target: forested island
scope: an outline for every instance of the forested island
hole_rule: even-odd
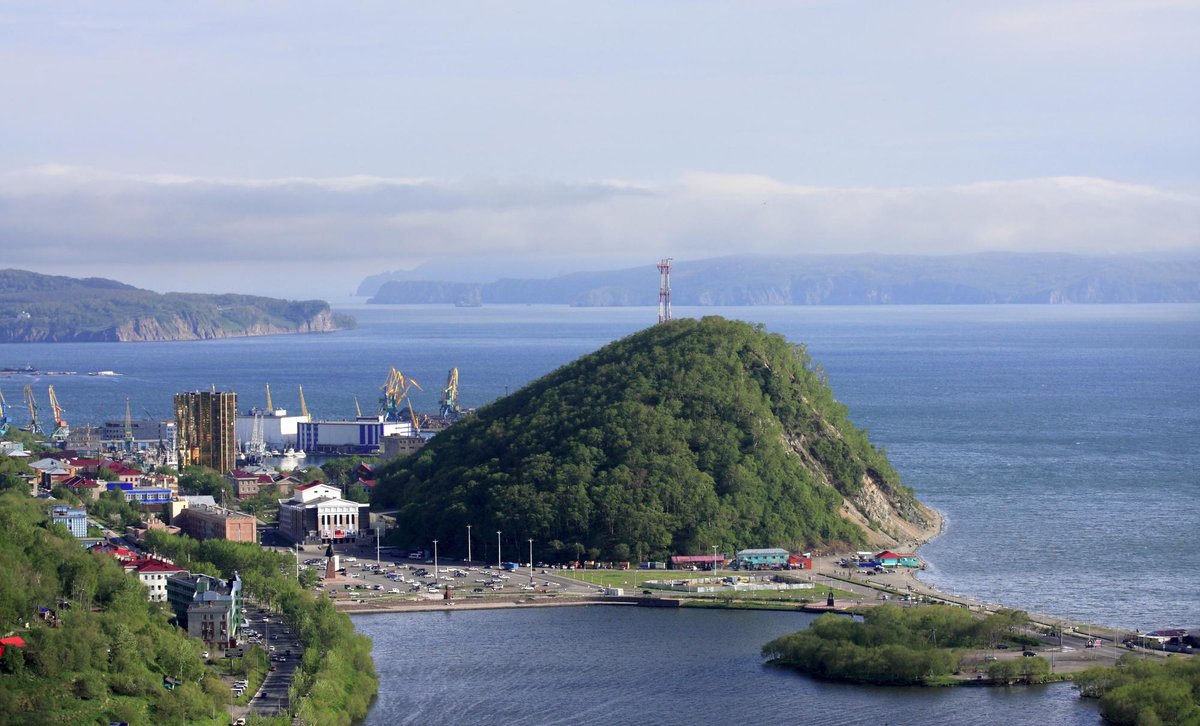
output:
[[[292,301],[256,296],[229,294],[216,295],[181,293],[162,294],[102,278],[74,278],[44,275],[22,270],[0,270],[0,342],[132,342],[189,340],[296,333],[330,332],[355,327],[354,318],[332,312],[328,303],[321,300]]]
[[[822,615],[806,630],[778,638],[764,645],[763,654],[774,664],[794,668],[810,675],[828,679],[882,685],[946,685],[956,683],[968,657],[975,651],[1037,642],[1020,633],[1029,622],[1024,612],[1002,611],[981,617],[959,607],[940,605],[929,605],[911,609],[884,605],[863,609],[861,621],[832,614]],[[985,661],[988,681],[1000,685],[1043,682],[1050,677],[1050,663],[1040,656]]]
[[[715,306],[773,305],[1004,304],[1084,304],[1200,302],[1200,259],[1155,259],[1127,256],[1094,257],[1060,254],[984,253],[967,255],[931,256],[862,254],[850,255],[736,256],[675,262],[672,271],[672,299],[676,305]],[[545,279],[508,279],[473,281],[422,278],[418,271],[411,273],[384,273],[364,279],[357,292],[375,303],[565,304],[579,306],[657,305],[658,275],[650,261],[645,266],[619,270],[574,273]]]
[[[709,316],[702,320],[680,319],[655,326],[608,345],[487,406],[433,438],[426,447],[381,469],[373,499],[380,508],[397,508],[398,532],[415,546],[438,538],[448,550],[465,549],[466,525],[517,533],[535,541],[535,558],[557,561],[606,558],[628,560],[739,547],[786,547],[799,551],[824,546],[867,543],[887,545],[930,538],[939,530],[939,515],[920,504],[863,430],[855,427],[804,348],[749,324]]]

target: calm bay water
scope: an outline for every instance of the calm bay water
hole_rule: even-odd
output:
[[[762,323],[793,341],[805,343],[857,423],[867,429],[921,499],[947,514],[947,532],[920,551],[930,564],[923,577],[946,590],[1073,619],[1136,628],[1200,625],[1200,552],[1193,543],[1200,526],[1200,453],[1200,305],[1038,306],[676,309],[677,316],[718,314]],[[413,399],[419,409],[432,410],[449,367],[460,368],[462,403],[477,407],[654,320],[654,310],[642,308],[359,306],[346,309],[359,317],[360,329],[332,334],[181,343],[0,345],[0,367],[32,364],[44,370],[116,370],[116,378],[0,376],[0,389],[12,404],[30,381],[45,406],[45,384],[53,382],[73,424],[121,417],[127,395],[136,415],[170,416],[172,392],[217,386],[238,391],[242,407],[263,404],[263,383],[271,383],[275,405],[297,410],[296,385],[304,385],[308,405],[317,417],[352,416],[355,396],[370,409],[391,365],[423,384]],[[670,617],[637,610],[462,614],[357,620],[376,639],[385,692],[372,718],[403,721],[408,714],[475,713],[496,696],[448,693],[440,707],[388,700],[392,691],[406,691],[411,673],[391,670],[392,648],[418,647],[402,657],[416,663],[467,663],[482,641],[506,644],[494,657],[513,656],[497,673],[526,673],[518,659],[544,662],[564,646],[604,652],[589,668],[637,671],[632,665],[615,669],[596,638],[672,638],[682,620],[645,621]],[[830,698],[843,690],[761,668],[756,649],[789,616],[714,614],[753,623],[733,639],[750,650],[728,650],[727,625],[688,625],[720,648],[656,660],[659,672],[642,674],[657,690],[679,673],[724,658],[743,658],[754,687],[717,679],[695,690],[720,694],[706,709],[741,707],[763,687],[809,694],[787,702],[800,710]],[[550,705],[579,712],[583,720],[603,718],[594,703],[624,699],[615,681],[554,669],[528,673],[547,680],[550,693],[578,694]],[[1023,696],[967,689],[933,696],[945,713],[1016,702],[1021,712],[1050,713],[1075,697],[1068,689]],[[551,638],[541,621],[575,617],[576,625]],[[929,697],[890,693],[877,704],[914,699],[923,710]],[[652,723],[686,721],[656,710]],[[1071,705],[1067,712],[1096,720],[1084,706]],[[879,704],[862,719],[887,720]],[[534,721],[553,722],[558,715],[539,711]],[[854,688],[840,714],[853,714]],[[436,642],[419,639],[436,623]],[[759,720],[778,721],[785,711],[771,712]]]
[[[384,686],[365,724],[678,724],[986,724],[1024,725],[1097,724],[1096,704],[1081,701],[1070,685],[1007,689],[963,688],[934,690],[866,687],[821,682],[764,664],[758,649],[769,639],[805,628],[813,616],[798,613],[682,610],[595,606],[540,609],[356,616],[355,626],[375,640],[374,657]]]

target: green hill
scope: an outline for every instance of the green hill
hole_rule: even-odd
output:
[[[413,546],[438,538],[445,552],[466,551],[466,525],[474,525],[476,534],[501,530],[521,544],[532,537],[538,559],[603,558],[631,559],[751,547],[783,546],[799,550],[835,543],[889,543],[932,536],[939,524],[937,514],[920,505],[863,431],[853,426],[805,350],[749,324],[710,317],[698,321],[683,319],[653,327],[613,343],[546,376],[437,435],[422,451],[384,467],[375,496],[379,505],[397,507],[401,534]]]
[[[329,304],[321,300],[294,301],[235,294],[214,295],[175,293],[161,294],[101,278],[79,279],[10,269],[0,270],[0,342],[91,342],[188,340],[304,332],[327,332],[354,326],[352,317],[332,314]]]

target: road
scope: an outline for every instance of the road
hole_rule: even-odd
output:
[[[232,719],[246,716],[251,713],[266,716],[288,712],[290,708],[290,689],[294,672],[299,665],[304,648],[278,615],[271,615],[258,608],[246,608],[247,630],[257,631],[262,637],[261,647],[268,650],[274,671],[268,671],[262,684],[246,706],[233,706],[230,713]],[[228,678],[230,683],[235,680],[232,676]]]

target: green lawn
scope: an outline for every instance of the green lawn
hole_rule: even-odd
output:
[[[818,581],[812,590],[756,591],[734,593],[707,593],[699,595],[656,589],[645,585],[646,580],[686,580],[726,576],[739,573],[727,570],[715,572],[672,570],[579,570],[574,572],[555,571],[556,575],[572,578],[589,584],[630,590],[625,594],[639,594],[642,589],[649,589],[657,595],[721,600],[731,597],[740,600],[772,600],[791,603],[802,600],[823,601],[830,589],[825,582]],[[856,599],[860,597],[846,591],[834,588],[834,596],[838,599]],[[803,573],[793,573],[799,577],[803,577]]]

